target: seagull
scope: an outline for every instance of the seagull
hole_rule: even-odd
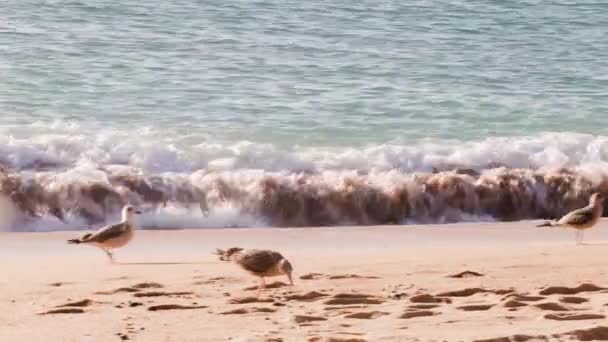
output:
[[[90,244],[101,248],[109,258],[112,263],[114,262],[112,250],[125,246],[132,239],[134,232],[133,222],[134,220],[134,214],[141,214],[141,212],[134,209],[134,207],[130,205],[125,205],[122,210],[122,219],[120,223],[118,223],[104,227],[93,233],[86,234],[79,238],[67,240],[69,244]]]
[[[555,222],[546,222],[537,226],[538,227],[568,227],[576,229],[576,239],[577,245],[582,244],[584,232],[584,230],[592,227],[596,224],[603,213],[603,205],[604,197],[599,193],[595,193],[590,196],[589,204],[585,207],[573,211],[567,214]]]
[[[234,247],[226,250],[216,249],[215,254],[219,255],[222,261],[233,261],[243,269],[251,274],[260,278],[260,284],[258,288],[259,293],[264,290],[266,285],[264,277],[270,277],[286,275],[291,286],[293,286],[292,274],[293,268],[290,262],[279,253],[271,250],[259,250],[255,249],[245,250],[242,248]]]

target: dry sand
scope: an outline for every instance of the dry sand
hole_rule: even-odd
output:
[[[527,336],[540,340],[593,340],[608,336],[608,255],[608,223],[604,221],[586,235],[586,245],[576,247],[572,230],[553,228],[537,229],[532,222],[430,226],[287,229],[245,229],[138,231],[131,245],[115,254],[118,264],[111,265],[102,252],[92,247],[67,245],[64,241],[79,234],[74,232],[42,233],[0,233],[0,323],[0,341],[409,341],[470,341],[488,339],[495,341],[525,341]],[[280,251],[294,264],[296,286],[278,286],[256,299],[256,290],[246,290],[258,281],[232,264],[220,262],[210,253],[215,249],[233,246],[271,248]],[[283,278],[269,278],[268,283],[287,281]],[[449,276],[468,271],[461,278]]]

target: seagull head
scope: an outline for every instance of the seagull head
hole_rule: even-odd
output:
[[[604,198],[602,195],[602,194],[596,192],[591,195],[590,202],[593,205],[599,205],[603,204]]]
[[[137,210],[131,205],[127,205],[123,207],[122,214],[122,220],[125,222],[132,222],[135,214],[141,214],[142,212],[138,210]]]

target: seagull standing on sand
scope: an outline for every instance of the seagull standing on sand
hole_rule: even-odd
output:
[[[290,285],[293,285],[292,275],[293,269],[291,263],[279,253],[271,250],[260,250],[252,249],[244,251],[243,248],[234,247],[226,250],[216,249],[215,254],[219,255],[221,261],[233,261],[243,269],[251,274],[260,278],[260,284],[258,288],[259,292],[263,291],[266,285],[264,277],[270,277],[286,275],[289,281]]]
[[[134,214],[141,214],[141,212],[135,210],[131,205],[125,205],[122,210],[122,219],[120,223],[115,224],[104,227],[93,233],[88,233],[77,239],[72,239],[68,240],[68,243],[73,244],[88,244],[96,246],[102,249],[107,255],[112,263],[114,262],[112,252],[112,250],[125,246],[132,239],[134,232],[134,228],[133,224],[134,218]]]
[[[603,213],[603,205],[604,197],[598,193],[594,193],[590,198],[589,204],[585,207],[573,211],[567,214],[557,221],[555,222],[546,222],[536,227],[568,227],[576,229],[576,238],[577,244],[582,244],[584,232],[584,230],[592,227],[596,224]]]

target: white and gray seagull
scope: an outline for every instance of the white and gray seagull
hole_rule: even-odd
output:
[[[88,233],[79,238],[67,240],[69,244],[88,244],[98,247],[104,251],[112,263],[114,262],[112,251],[115,249],[123,247],[128,244],[133,237],[134,233],[134,214],[140,214],[142,213],[130,205],[125,205],[122,210],[122,218],[121,222],[104,227],[93,233]]]
[[[591,228],[596,225],[599,220],[602,216],[604,208],[603,206],[604,198],[600,193],[595,193],[590,196],[589,204],[583,208],[577,209],[565,215],[554,223],[549,221],[539,225],[536,227],[568,227],[576,230],[576,242],[578,246],[583,243],[584,230]]]
[[[216,249],[215,254],[219,255],[220,260],[225,261],[231,261],[235,263],[244,270],[253,275],[260,278],[260,284],[258,288],[258,295],[264,290],[266,285],[264,278],[285,275],[292,286],[293,284],[292,274],[293,270],[292,264],[278,252],[270,250],[263,250],[251,249],[247,250],[237,247],[233,247],[226,250]]]

